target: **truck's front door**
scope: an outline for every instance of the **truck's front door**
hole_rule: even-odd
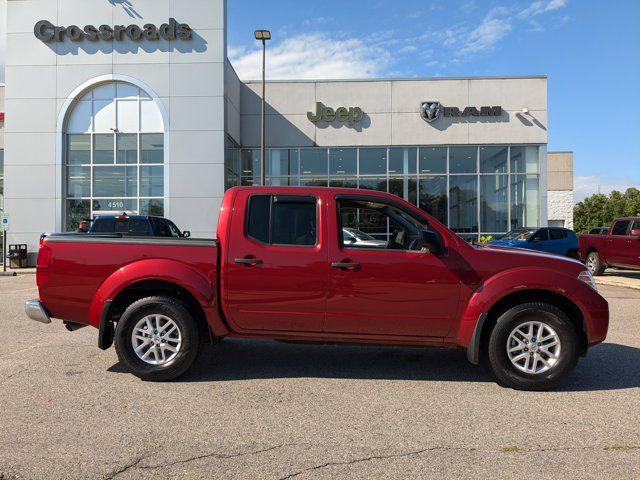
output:
[[[426,225],[425,221],[380,198],[355,195],[336,199],[337,204],[329,208],[338,210],[329,219],[329,278],[327,302],[327,313],[324,330],[331,333],[372,334],[396,336],[445,337],[450,329],[459,305],[460,280],[453,267],[454,259],[421,251],[418,234]],[[375,237],[378,241],[368,245],[345,243],[341,233],[343,228],[359,230]]]
[[[321,332],[324,319],[327,281],[327,254],[322,235],[323,214],[317,197],[308,195],[296,195],[258,194],[241,190],[236,197],[234,211],[231,217],[231,236],[228,240],[224,284],[225,303],[230,319],[238,330],[249,331],[296,331]]]

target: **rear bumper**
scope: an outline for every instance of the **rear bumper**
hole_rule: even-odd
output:
[[[48,313],[43,305],[37,300],[30,300],[25,303],[25,312],[27,316],[32,320],[47,324],[51,323],[51,319]]]

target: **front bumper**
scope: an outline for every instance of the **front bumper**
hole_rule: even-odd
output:
[[[48,313],[43,305],[37,300],[30,300],[25,303],[25,312],[28,317],[32,320],[47,324],[51,323],[51,319]]]

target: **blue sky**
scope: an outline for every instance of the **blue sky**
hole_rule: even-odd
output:
[[[259,77],[260,53],[258,45],[253,39],[253,30],[258,27],[271,29],[275,38],[269,45],[268,70],[270,78],[337,78],[508,75],[544,74],[548,76],[549,150],[573,150],[575,154],[575,187],[577,201],[599,189],[603,192],[640,185],[640,0],[614,0],[607,2],[592,0],[325,0],[318,2],[298,0],[228,0],[228,34],[229,56],[242,79]],[[0,83],[4,78],[4,36],[0,35]],[[0,33],[4,30],[4,0],[0,0]]]
[[[387,0],[325,0],[321,2],[294,1],[228,0],[228,33],[229,55],[241,78],[258,78],[260,54],[252,32],[257,27],[271,29],[275,38],[269,45],[268,69],[271,78],[332,78],[509,75],[544,74],[548,76],[549,150],[574,150],[577,200],[599,189],[604,192],[633,186],[640,187],[640,17],[640,0],[628,0],[605,2],[589,0],[457,1]]]

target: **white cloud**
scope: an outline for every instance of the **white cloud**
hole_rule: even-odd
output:
[[[279,43],[269,43],[267,49],[267,79],[323,79],[362,78],[382,76],[385,70],[391,64],[391,56],[385,48],[378,45],[367,43],[357,38],[336,40],[325,34],[315,33],[289,37]],[[257,46],[251,49],[230,48],[228,54],[231,62],[240,78],[246,80],[261,78],[262,48]]]
[[[613,177],[606,177],[599,175],[578,175],[574,177],[574,200],[576,203],[584,199],[589,196],[599,192],[605,194],[609,194],[613,190],[624,192],[627,188],[634,187],[638,188],[640,181],[634,181],[627,178]]]
[[[526,8],[519,12],[518,17],[522,19],[530,18],[548,12],[556,10],[565,6],[568,0],[549,0],[547,1],[537,0],[532,3]]]
[[[462,54],[467,54],[476,53],[490,49],[507,34],[511,31],[512,27],[504,9],[494,9],[484,18],[480,25],[469,33],[465,35],[460,52]]]
[[[418,47],[414,45],[406,45],[398,50],[399,53],[412,53],[417,51],[418,49]]]

